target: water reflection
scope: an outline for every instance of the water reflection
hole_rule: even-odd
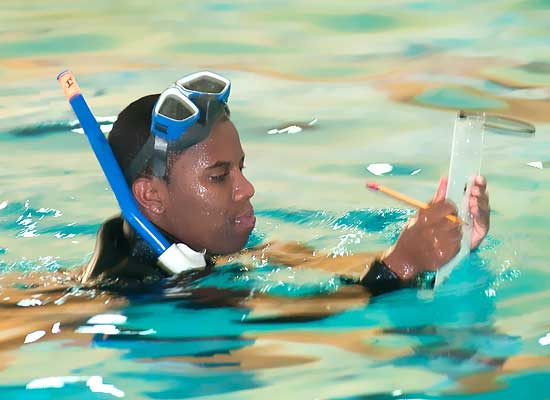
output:
[[[104,384],[102,376],[93,376],[89,377],[83,376],[66,376],[60,377],[56,376],[54,377],[50,377],[34,379],[26,385],[26,390],[47,389],[61,389],[68,385],[85,383],[91,392],[109,394],[115,397],[120,398],[125,397],[125,393],[121,390],[110,384]]]
[[[277,128],[274,128],[267,131],[267,135],[288,134],[294,134],[299,133],[305,130],[313,129],[318,121],[316,118],[306,123],[301,122],[287,123]]]
[[[68,348],[56,350],[58,354],[90,348],[115,351],[108,361],[113,374],[102,378],[92,374],[34,378],[27,384],[27,389],[64,390],[84,382],[89,390],[132,397],[137,392],[127,383],[121,385],[112,379],[120,373],[131,380],[146,381],[151,395],[164,396],[237,394],[241,390],[251,390],[255,396],[272,396],[282,375],[287,377],[285,382],[318,382],[299,389],[302,396],[309,397],[329,382],[345,381],[350,394],[364,396],[421,393],[431,387],[431,393],[485,391],[500,390],[500,380],[514,371],[550,366],[550,358],[543,355],[524,354],[522,337],[501,332],[493,326],[496,297],[485,295],[492,282],[489,268],[474,260],[456,270],[460,275],[430,301],[417,298],[414,290],[407,290],[371,299],[361,287],[341,285],[334,291],[303,294],[297,297],[280,292],[268,295],[253,289],[262,279],[251,286],[215,287],[224,280],[224,269],[208,278],[178,288],[178,281],[171,281],[168,286],[153,285],[133,291],[123,287],[124,298],[113,288],[76,289],[73,285],[44,286],[30,281],[25,284],[26,289],[2,289],[3,295],[10,298],[0,310],[9,335],[3,335],[3,354],[21,345],[36,346],[54,341],[73,343]],[[18,307],[17,303],[25,299],[40,298],[42,303],[33,307]],[[231,274],[235,283],[250,271],[233,267]],[[359,384],[369,375],[381,384],[367,387]],[[141,368],[129,373],[123,360]],[[340,369],[334,369],[334,360],[345,360]],[[537,339],[545,346],[548,334]],[[14,360],[10,360],[0,367],[6,369]],[[407,376],[396,383],[394,376]],[[86,359],[79,359],[80,364],[87,365]],[[299,271],[292,274],[299,281]],[[50,365],[51,373],[59,369]],[[83,372],[95,369],[81,367]]]
[[[527,163],[528,166],[539,169],[545,169],[550,168],[550,161],[535,161]]]
[[[11,129],[4,133],[21,138],[33,138],[40,136],[53,134],[66,135],[68,131],[83,134],[83,130],[80,125],[79,121],[75,120],[71,121],[62,121],[44,122],[34,125],[21,125]],[[103,133],[108,133],[112,128],[113,123],[116,121],[116,116],[108,116],[104,117],[98,116],[96,118]]]
[[[423,170],[421,168],[405,165],[385,163],[375,163],[367,165],[366,169],[372,174],[378,176],[382,176],[387,175],[391,176],[396,175],[398,176],[407,175],[413,176],[421,172]]]

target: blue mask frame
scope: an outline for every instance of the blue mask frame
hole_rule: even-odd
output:
[[[153,109],[151,123],[151,134],[131,163],[126,175],[127,181],[132,182],[149,166],[150,172],[155,177],[166,178],[167,155],[169,151],[180,151],[193,145],[205,139],[209,134],[215,122],[223,115],[229,116],[229,110],[227,106],[231,85],[229,80],[217,74],[207,71],[201,71],[183,77],[162,92]]]

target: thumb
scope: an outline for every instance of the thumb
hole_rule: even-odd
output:
[[[448,179],[446,176],[442,176],[439,182],[439,185],[435,194],[432,200],[433,203],[443,201],[445,198],[447,187]]]

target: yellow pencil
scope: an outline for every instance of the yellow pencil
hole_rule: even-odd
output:
[[[371,189],[379,191],[384,193],[394,198],[402,201],[406,203],[415,207],[425,209],[430,206],[426,203],[422,202],[403,194],[394,190],[374,182],[367,182],[366,186]],[[452,215],[447,215],[446,218],[455,223],[464,224],[462,220],[456,216]]]

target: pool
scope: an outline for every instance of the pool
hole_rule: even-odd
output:
[[[0,16],[0,175],[0,296],[1,306],[0,399],[170,399],[193,398],[226,399],[290,398],[357,399],[541,399],[550,397],[550,273],[548,269],[550,174],[550,65],[548,58],[549,2],[541,0],[518,2],[359,1],[321,2],[292,1],[116,2],[31,1],[3,6]],[[453,119],[457,109],[480,110],[527,120],[538,128],[535,137],[486,133],[481,172],[488,178],[492,209],[491,232],[478,251],[459,266],[435,298],[424,298],[409,289],[370,299],[363,293],[343,286],[333,275],[264,264],[250,271],[235,263],[194,284],[195,295],[185,289],[160,296],[156,293],[132,294],[129,298],[64,286],[73,272],[90,258],[100,222],[118,212],[115,200],[54,78],[63,68],[71,68],[104,130],[108,131],[115,115],[137,96],[160,91],[183,73],[203,69],[218,71],[232,80],[231,108],[247,157],[246,173],[257,189],[253,202],[259,218],[250,245],[271,240],[298,240],[334,256],[383,249],[394,241],[412,209],[364,189],[365,179],[372,179],[420,199],[429,199],[448,166]],[[394,169],[376,177],[366,168],[373,163],[389,163]]]

